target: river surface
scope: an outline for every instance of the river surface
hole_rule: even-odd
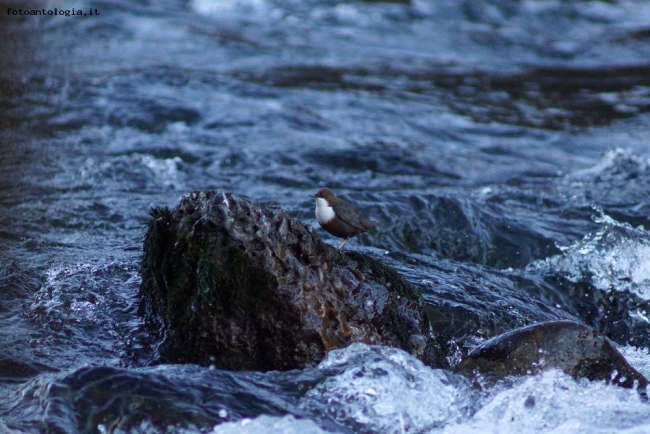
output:
[[[467,380],[448,371],[431,369],[400,350],[358,344],[332,353],[316,368],[287,372],[227,372],[216,368],[156,363],[156,346],[137,313],[143,233],[150,207],[174,206],[186,191],[215,189],[245,196],[256,202],[281,207],[293,216],[315,226],[311,194],[324,185],[354,202],[383,226],[347,244],[394,266],[433,304],[446,300],[452,316],[470,313],[484,322],[467,330],[450,327],[451,345],[458,345],[458,355],[491,336],[536,321],[566,318],[584,322],[606,333],[633,366],[650,378],[650,193],[650,2],[643,0],[596,1],[480,0],[345,1],[323,0],[55,1],[29,2],[2,1],[0,13],[0,433],[78,432],[189,433],[650,433],[650,406],[633,391],[572,378],[555,370],[477,391]],[[31,10],[51,11],[53,15],[24,15]]]

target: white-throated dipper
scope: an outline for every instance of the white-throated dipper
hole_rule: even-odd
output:
[[[331,234],[344,240],[338,249],[341,252],[348,239],[366,231],[372,227],[378,224],[370,220],[359,210],[355,207],[347,202],[339,198],[329,188],[322,188],[313,196],[316,205],[315,214],[317,220],[321,227]]]

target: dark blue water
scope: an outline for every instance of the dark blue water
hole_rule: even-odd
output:
[[[650,429],[650,408],[632,392],[601,384],[577,381],[554,371],[478,395],[461,376],[426,367],[401,351],[360,345],[333,354],[316,369],[284,373],[235,373],[193,366],[152,365],[157,350],[136,311],[141,243],[149,207],[175,205],[185,191],[213,189],[232,192],[264,204],[280,206],[301,220],[315,225],[310,194],[324,185],[356,203],[384,226],[376,233],[356,238],[349,244],[394,266],[422,291],[431,307],[448,306],[448,315],[436,318],[458,350],[450,362],[487,337],[533,322],[563,318],[582,321],[606,333],[635,367],[650,376],[650,238],[646,228],[650,223],[650,5],[644,1],[407,1],[403,2],[252,0],[233,2],[212,0],[145,2],[51,0],[28,5],[5,0],[0,11],[0,432],[211,432],[339,432],[644,432]],[[14,15],[12,11],[44,9],[98,11],[84,17]],[[536,399],[534,409],[522,405],[531,393]]]

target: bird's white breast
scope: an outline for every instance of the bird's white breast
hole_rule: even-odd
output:
[[[315,214],[317,220],[320,224],[324,224],[330,221],[335,217],[335,213],[333,209],[325,199],[321,198],[315,198],[316,205]]]

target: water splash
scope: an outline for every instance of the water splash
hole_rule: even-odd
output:
[[[51,363],[54,354],[61,357],[60,363],[65,367],[83,364],[101,363],[118,365],[126,362],[132,349],[141,345],[136,335],[140,335],[141,320],[133,317],[134,297],[140,282],[139,270],[137,266],[117,261],[99,265],[85,263],[69,266],[52,268],[46,271],[43,285],[24,306],[24,313],[28,319],[39,326],[41,333],[34,335],[30,343],[35,349],[56,343],[56,349],[47,354],[39,351],[39,356]]]
[[[560,247],[562,254],[532,263],[528,268],[531,271],[548,271],[563,274],[573,282],[589,282],[600,290],[628,291],[639,296],[645,300],[650,300],[650,233],[640,226],[635,228],[628,224],[619,222],[609,216],[599,207],[594,207],[595,213],[593,220],[602,226],[597,230],[586,235],[579,241],[569,246]]]
[[[562,372],[552,370],[533,377],[524,378],[512,388],[498,389],[484,402],[480,410],[469,419],[460,423],[447,426],[442,432],[446,434],[496,433],[503,434],[554,433],[609,433],[629,429],[624,432],[642,433],[650,430],[648,405],[640,400],[636,391],[609,386],[600,382],[576,381]]]
[[[344,349],[333,351],[319,365],[318,370],[337,370],[336,374],[327,378],[307,393],[301,406],[316,415],[325,411],[328,417],[345,427],[366,432],[399,433],[417,433],[441,427],[468,414],[471,394],[468,382],[463,378],[442,370],[433,370],[423,365],[420,361],[399,349],[354,344]]]
[[[287,415],[282,417],[276,417],[263,415],[253,419],[245,418],[236,422],[225,423],[214,427],[212,434],[269,434],[284,433],[289,434],[293,433],[308,434],[325,434],[329,432],[324,430],[310,420],[302,419],[297,419],[291,415]]]

